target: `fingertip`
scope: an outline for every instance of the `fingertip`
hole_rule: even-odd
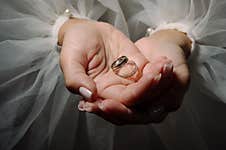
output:
[[[172,63],[167,63],[165,64],[164,65],[162,71],[162,72],[164,76],[168,76],[172,74],[173,72],[173,68],[174,68]]]
[[[85,111],[90,113],[94,113],[99,112],[99,109],[95,102],[90,102],[83,100],[81,101],[80,101],[78,105],[78,109],[81,111]]]
[[[85,74],[83,74],[85,75],[77,76],[78,80],[77,78],[78,82],[78,88],[81,89],[79,88],[85,89],[85,91],[89,92],[87,93],[90,97],[90,98],[95,95],[96,95],[97,91],[96,85],[92,78]]]
[[[159,74],[158,75],[154,77],[153,82],[156,84],[158,84],[162,78],[162,74],[161,73]]]
[[[166,60],[168,59],[161,61],[157,61],[153,63],[148,63],[145,67],[143,71],[143,74],[146,74],[148,77],[153,78],[154,78],[154,81],[159,82],[160,79],[163,78],[167,77],[173,74],[174,68],[174,67],[171,60]],[[163,58],[165,58],[164,56]],[[149,77],[148,75],[149,73]]]
[[[98,102],[97,104],[99,108],[103,111],[105,111],[105,105],[103,101],[102,102]]]
[[[84,107],[85,103],[84,101],[79,101],[78,106],[77,107],[79,111],[85,111]]]
[[[85,74],[77,74],[75,77],[71,78],[69,78],[65,79],[65,83],[66,87],[70,92],[81,95],[84,99],[88,100],[93,99],[95,99],[97,95],[97,90],[95,82],[88,76]]]
[[[91,99],[93,94],[90,90],[84,87],[80,87],[79,90],[80,95],[84,97],[86,99]]]
[[[114,101],[109,100],[105,100],[103,101],[99,101],[97,104],[100,109],[104,112],[111,112],[111,109],[115,107],[116,106]]]
[[[129,109],[121,103],[120,102],[115,100],[112,100],[108,99],[110,100],[105,100],[98,103],[98,107],[104,112],[115,116],[122,114],[130,114],[131,112],[131,110]]]
[[[157,72],[155,74],[155,71],[157,71],[158,70],[154,70],[156,68],[153,68],[153,64],[150,64],[150,63],[146,65],[144,69],[144,75],[143,73],[144,79],[145,81],[150,83],[155,82],[159,82],[160,78],[161,80],[161,75],[160,70],[158,74]]]

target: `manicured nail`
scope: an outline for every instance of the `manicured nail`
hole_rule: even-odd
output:
[[[85,104],[84,108],[86,112],[92,112],[93,111],[92,107],[86,104]]]
[[[129,109],[127,109],[127,112],[130,116],[132,113],[133,112]]]
[[[159,82],[161,80],[162,74],[161,73],[159,74],[158,75],[154,77],[154,81]]]
[[[104,105],[103,102],[98,102],[97,104],[100,109],[103,110],[104,109]]]
[[[172,72],[173,66],[173,64],[171,63],[167,64],[165,64],[163,68],[163,72],[164,74],[168,74]]]
[[[81,111],[85,111],[84,104],[86,103],[84,101],[80,101],[78,105],[78,109]]]
[[[92,95],[92,92],[86,88],[84,87],[80,87],[79,89],[79,93],[86,99],[91,99]]]

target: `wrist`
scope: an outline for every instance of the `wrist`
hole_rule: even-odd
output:
[[[84,19],[75,18],[71,18],[65,22],[60,28],[58,34],[58,45],[61,46],[62,46],[64,38],[65,35],[67,31],[74,27],[75,25],[86,22],[88,21]]]
[[[192,42],[190,38],[188,37],[186,33],[173,29],[166,29],[164,30],[160,30],[152,34],[151,34],[149,38],[154,40],[156,42],[160,44],[175,45],[173,46],[181,48],[186,58],[188,58],[191,52],[192,46]]]

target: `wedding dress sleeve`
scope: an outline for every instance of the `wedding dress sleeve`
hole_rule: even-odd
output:
[[[146,29],[151,28],[153,32],[162,29],[176,29],[187,33],[194,41],[194,48],[188,61],[190,66],[191,82],[189,89],[184,98],[182,106],[177,112],[169,114],[162,124],[152,126],[158,134],[164,146],[169,150],[186,149],[195,149],[199,150],[214,149],[225,149],[225,128],[226,122],[224,116],[226,113],[226,61],[226,0],[138,0],[140,1],[133,0],[129,2],[137,6],[132,9],[125,4],[130,0],[122,1],[123,7],[127,7],[125,13],[126,15],[131,38],[135,41],[145,36]]]
[[[217,100],[222,102],[226,102],[226,80],[225,76],[226,72],[226,49],[225,51],[226,43],[226,8],[226,0],[142,0],[134,3],[139,3],[140,7],[141,7],[140,11],[135,12],[128,20],[132,38],[136,39],[144,28],[140,28],[144,25],[151,28],[153,32],[163,29],[176,29],[180,31],[186,32],[193,41],[193,47],[192,54],[189,60],[191,73],[191,78],[194,84],[198,87],[201,92],[212,97]]]
[[[17,149],[29,150],[58,149],[100,150],[127,149],[129,144],[130,149],[165,149],[169,147],[174,147],[170,149],[174,149],[199,149],[208,149],[207,144],[218,141],[225,143],[224,138],[218,138],[218,134],[222,132],[221,137],[225,137],[225,124],[220,115],[214,116],[214,120],[210,120],[206,113],[213,114],[212,109],[205,110],[201,117],[197,117],[197,110],[207,106],[202,103],[205,99],[197,107],[196,111],[187,111],[183,112],[183,107],[190,108],[189,105],[182,106],[182,111],[177,112],[175,117],[170,121],[160,124],[166,127],[158,132],[163,134],[157,135],[151,125],[116,127],[109,123],[91,114],[79,113],[76,107],[80,96],[70,94],[65,87],[62,73],[59,64],[59,52],[56,47],[57,43],[56,39],[60,27],[68,18],[68,14],[65,15],[65,10],[69,10],[70,14],[76,17],[88,19],[107,21],[130,37],[134,40],[143,37],[147,28],[158,29],[163,27],[168,28],[176,28],[187,32],[195,40],[195,45],[189,60],[191,68],[192,82],[203,93],[209,95],[215,99],[226,102],[226,84],[225,80],[226,68],[225,50],[226,44],[226,19],[225,12],[226,4],[225,0],[104,0],[0,0],[0,149],[6,150]],[[218,124],[223,126],[218,129],[213,123],[218,117]],[[209,103],[208,109],[212,107],[212,103]],[[213,133],[210,137],[208,133]],[[205,139],[211,139],[206,142]]]

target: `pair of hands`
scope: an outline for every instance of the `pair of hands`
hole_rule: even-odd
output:
[[[153,122],[159,122],[165,118],[169,112],[173,111],[179,108],[183,97],[189,82],[189,72],[186,63],[186,56],[190,49],[190,41],[185,34],[174,30],[167,30],[157,32],[150,37],[143,38],[134,43],[129,40],[125,35],[107,23],[77,19],[71,19],[62,26],[59,33],[59,43],[62,47],[60,58],[61,67],[64,74],[66,87],[73,93],[79,93],[85,98],[79,102],[79,109],[85,111],[94,113],[115,124],[141,124]],[[112,71],[111,66],[112,62],[121,56],[126,56],[137,64],[139,70],[142,75],[136,80],[131,80],[122,78],[118,76]],[[153,111],[158,106],[163,106],[164,110],[157,113]]]

